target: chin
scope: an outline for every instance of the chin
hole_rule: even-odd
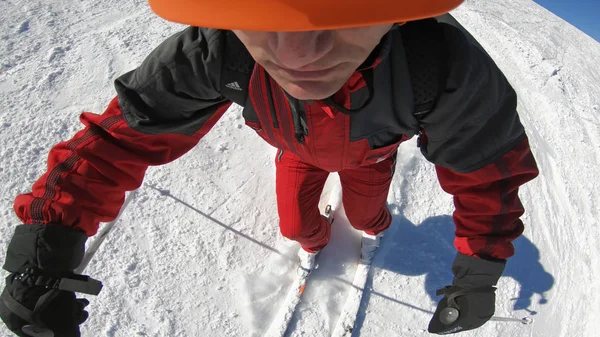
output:
[[[304,80],[300,81],[278,80],[276,77],[275,80],[288,94],[297,99],[302,100],[319,100],[324,99],[338,92],[345,82],[345,80],[336,79],[334,80],[322,80],[306,81]]]
[[[295,98],[301,100],[321,100],[331,96],[341,89],[344,82],[339,83],[335,82],[313,81],[303,81],[299,82],[288,82],[279,85],[290,95]]]

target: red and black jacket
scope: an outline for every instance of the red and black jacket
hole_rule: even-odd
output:
[[[259,64],[251,64],[243,113],[246,123],[268,142],[282,150],[294,153],[305,161],[329,171],[371,164],[394,153],[401,142],[422,133],[421,150],[427,159],[435,164],[441,187],[454,196],[456,210],[453,217],[457,227],[455,245],[462,254],[504,259],[514,255],[512,241],[523,232],[523,224],[519,218],[524,211],[517,194],[519,186],[536,177],[538,171],[516,111],[516,94],[494,62],[457,29],[449,25],[439,24],[440,37],[448,48],[444,59],[446,71],[436,105],[425,116],[417,117],[413,94],[414,76],[410,76],[401,31],[394,28],[384,37],[376,50],[333,97],[322,101],[300,101],[288,96]],[[57,224],[78,229],[90,236],[95,235],[100,222],[110,221],[116,216],[123,202],[125,192],[139,187],[148,166],[164,164],[174,160],[193,148],[233,103],[222,80],[223,57],[232,33],[220,30],[190,27],[168,39],[150,54],[140,67],[118,78],[115,83],[118,95],[102,115],[83,113],[80,119],[86,127],[70,140],[56,145],[50,152],[47,172],[34,185],[31,193],[19,195],[15,202],[16,213],[25,224]]]

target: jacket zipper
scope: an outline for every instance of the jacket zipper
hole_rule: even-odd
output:
[[[272,94],[270,77],[265,73],[265,78],[267,93],[269,104],[269,106],[273,122],[273,127],[275,128],[279,128],[279,126],[276,111],[274,105]]]
[[[304,108],[305,114],[305,116],[307,116],[312,113],[312,105],[314,101],[309,104],[305,103],[307,102],[302,102]],[[312,157],[318,165],[318,160],[317,160],[315,151],[314,146],[315,145],[310,145],[312,146],[308,146],[308,148]],[[306,131],[308,131],[308,126],[306,126]]]

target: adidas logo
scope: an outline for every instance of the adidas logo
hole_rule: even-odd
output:
[[[243,91],[243,90],[239,85],[237,81],[233,82],[232,82],[225,85],[225,87],[235,90],[239,91]]]

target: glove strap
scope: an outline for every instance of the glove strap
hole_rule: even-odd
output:
[[[456,309],[461,310],[455,299],[460,296],[462,296],[473,293],[482,293],[495,292],[496,288],[492,286],[479,287],[473,288],[462,288],[455,286],[447,286],[443,288],[436,291],[436,295],[446,295],[447,299],[448,306]]]
[[[55,278],[41,275],[36,279],[35,285],[44,286],[47,288],[82,293],[92,295],[98,295],[102,288],[103,284],[99,281],[84,275],[73,275],[67,278]]]
[[[30,267],[26,269],[24,273],[16,275],[14,280],[17,281],[34,286],[42,286],[48,289],[52,289],[76,292],[92,295],[98,295],[102,288],[102,283],[88,276],[75,274],[71,275],[68,277],[54,277],[43,274],[42,271],[37,268]]]
[[[41,274],[40,270],[36,268],[27,268],[25,272],[14,276],[13,282],[21,282],[33,286],[41,286],[50,290],[39,298],[33,311],[25,307],[10,294],[6,286],[0,298],[11,312],[27,322],[32,323],[41,328],[45,328],[41,322],[35,318],[57,294],[59,290],[83,293],[93,295],[98,295],[102,288],[102,283],[88,276],[80,275],[75,274],[65,278],[53,277]]]

